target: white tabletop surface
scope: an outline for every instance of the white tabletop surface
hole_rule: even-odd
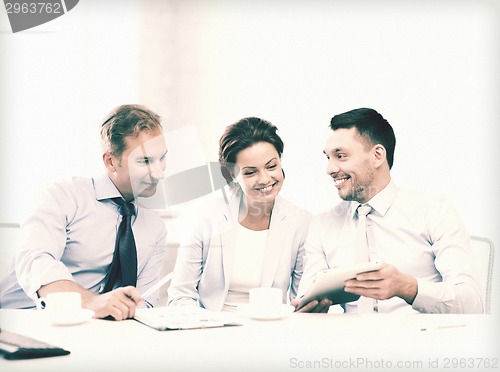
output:
[[[241,316],[242,326],[208,329],[173,331],[157,331],[133,320],[119,322],[94,319],[78,325],[58,326],[50,324],[40,310],[6,310],[0,311],[0,325],[2,329],[15,331],[70,350],[70,355],[50,358],[16,361],[0,360],[0,372],[17,371],[123,371],[277,371],[320,370],[370,371],[377,370],[419,371],[456,370],[500,370],[496,316],[488,315],[399,315],[383,314],[361,315],[317,314],[293,314],[281,320],[254,320]]]

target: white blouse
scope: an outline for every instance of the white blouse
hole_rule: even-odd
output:
[[[235,310],[238,305],[244,304],[248,304],[249,298],[249,290],[253,288],[259,287],[266,245],[268,234],[268,230],[255,231],[246,228],[238,223],[232,274],[228,294],[227,294],[223,310],[230,311]]]

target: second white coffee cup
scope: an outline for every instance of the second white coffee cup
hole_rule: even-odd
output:
[[[250,307],[254,310],[260,311],[264,311],[272,309],[275,309],[283,304],[283,293],[281,289],[277,288],[254,288],[249,291],[249,303]]]

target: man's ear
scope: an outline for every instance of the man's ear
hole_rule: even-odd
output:
[[[380,144],[378,144],[373,147],[374,165],[377,168],[381,166],[385,161],[386,163],[386,150],[384,146]]]
[[[109,152],[107,152],[102,155],[102,156],[105,167],[111,172],[115,172],[115,171],[117,164],[117,159],[113,157],[113,155]]]

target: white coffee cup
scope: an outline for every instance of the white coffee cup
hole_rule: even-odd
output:
[[[280,307],[283,303],[283,293],[281,289],[277,288],[254,288],[249,291],[249,304],[252,311],[263,312],[272,311]]]
[[[67,314],[79,311],[81,310],[81,294],[77,292],[54,292],[50,293],[45,297],[38,298],[36,303],[37,309],[47,311],[53,314]]]

